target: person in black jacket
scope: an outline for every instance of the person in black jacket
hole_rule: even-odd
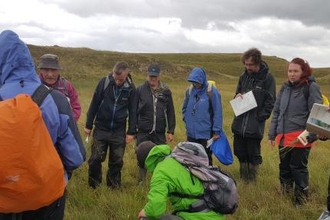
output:
[[[157,145],[172,142],[175,128],[175,113],[171,90],[164,83],[160,81],[160,66],[156,63],[152,63],[148,68],[146,81],[137,87],[137,126],[138,130],[137,135],[137,146],[144,141],[151,141]],[[145,179],[146,171],[143,167],[139,167],[139,184]]]
[[[89,184],[92,188],[96,188],[102,181],[102,167],[101,163],[105,161],[108,148],[109,148],[109,155],[108,170],[106,179],[108,187],[117,188],[121,187],[121,170],[123,166],[123,159],[126,143],[133,141],[136,133],[136,89],[132,80],[129,74],[129,68],[127,62],[119,62],[115,64],[112,73],[100,80],[94,93],[87,115],[86,123],[84,131],[86,135],[90,135],[94,122],[95,126],[93,133],[93,142],[91,148],[91,155],[88,162],[89,166]],[[126,123],[128,117],[128,130]]]
[[[247,92],[252,91],[257,103],[257,107],[234,118],[231,129],[234,134],[234,142],[233,140],[234,153],[240,163],[240,178],[247,182],[255,182],[259,165],[262,163],[261,148],[260,144],[264,134],[265,122],[270,116],[275,102],[276,92],[276,85],[274,77],[270,74],[268,66],[262,59],[261,53],[257,48],[252,48],[243,53],[241,60],[245,68],[245,69],[239,79],[235,94],[235,98],[240,97]]]

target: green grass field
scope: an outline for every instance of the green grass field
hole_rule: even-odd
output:
[[[146,77],[146,69],[150,62],[155,61],[159,62],[163,71],[162,76],[163,81],[169,85],[172,91],[176,110],[176,123],[175,142],[169,144],[173,147],[179,142],[185,140],[185,132],[184,125],[181,119],[181,109],[185,90],[189,84],[185,80],[193,66],[200,66],[206,69],[209,79],[215,80],[222,96],[223,116],[223,128],[232,144],[232,134],[230,128],[233,117],[233,112],[229,104],[234,94],[238,77],[242,70],[239,54],[132,54],[96,51],[82,48],[39,47],[30,45],[31,52],[37,63],[40,56],[44,53],[54,53],[59,55],[64,69],[62,74],[71,80],[78,91],[83,110],[82,116],[78,123],[79,129],[83,130],[88,106],[97,83],[99,79],[111,71],[113,64],[117,61],[124,60],[128,62],[132,68],[132,74],[135,84],[139,85]],[[317,219],[325,207],[326,202],[328,178],[330,173],[330,142],[318,142],[311,152],[309,161],[310,183],[310,202],[300,210],[293,207],[290,197],[281,196],[278,175],[278,167],[279,161],[277,148],[272,148],[267,141],[268,121],[262,146],[263,163],[260,167],[258,180],[255,185],[242,183],[239,178],[238,163],[236,157],[233,164],[227,167],[217,164],[228,171],[236,178],[239,192],[239,207],[235,214],[226,216],[228,220],[251,220],[255,219],[298,220]],[[137,214],[144,206],[149,185],[137,186],[137,163],[134,151],[134,144],[128,144],[126,150],[122,175],[122,188],[116,190],[108,189],[104,184],[95,190],[88,187],[88,166],[86,161],[81,167],[75,171],[73,176],[69,183],[65,217],[66,220],[118,220],[137,219]],[[287,61],[276,57],[264,57],[276,78],[278,87],[283,83],[286,77],[286,69]],[[322,92],[330,98],[329,83],[329,68],[315,70]],[[90,144],[85,144],[88,153],[87,158],[90,154]],[[104,175],[107,169],[107,160],[103,165]]]

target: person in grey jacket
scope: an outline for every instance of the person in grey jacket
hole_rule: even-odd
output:
[[[156,144],[165,144],[172,141],[176,124],[175,121],[175,111],[171,91],[167,85],[160,81],[160,66],[156,62],[149,65],[147,72],[147,77],[146,81],[137,87],[137,129],[138,127],[137,136],[137,146],[144,141],[151,141]],[[139,167],[139,184],[144,181],[147,171],[143,167]]]
[[[257,107],[234,118],[231,128],[234,135],[233,147],[235,156],[238,158],[240,165],[240,178],[247,183],[252,183],[256,181],[257,173],[259,165],[262,163],[261,146],[261,141],[264,134],[265,121],[270,117],[275,102],[276,88],[275,79],[269,71],[267,64],[262,59],[261,53],[257,48],[252,48],[243,53],[241,60],[245,68],[245,69],[239,79],[235,94],[235,98],[239,97],[248,92],[252,91],[257,103]]]
[[[276,143],[279,147],[279,155],[280,159],[279,170],[279,176],[282,192],[284,194],[290,194],[294,190],[294,204],[298,207],[306,203],[308,197],[309,187],[309,176],[307,167],[309,154],[313,143],[308,143],[305,147],[297,138],[305,130],[308,117],[311,109],[314,103],[322,103],[322,98],[320,88],[315,82],[311,76],[312,70],[309,65],[304,59],[299,58],[295,58],[289,63],[288,70],[288,81],[283,84],[277,97],[273,112],[273,116],[270,124],[268,138],[272,147]],[[309,137],[310,142],[316,139]]]

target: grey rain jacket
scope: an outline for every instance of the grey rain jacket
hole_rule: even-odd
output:
[[[298,87],[290,82],[286,82],[282,85],[275,104],[273,112],[273,115],[269,129],[268,138],[270,140],[275,140],[275,137],[279,134],[288,134],[296,131],[300,131],[305,130],[307,120],[309,116],[310,111],[314,103],[318,103],[322,104],[322,97],[319,85],[316,84],[314,78],[310,76],[308,90],[308,95],[304,94],[304,84]]]

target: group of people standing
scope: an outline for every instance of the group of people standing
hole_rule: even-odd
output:
[[[298,136],[305,130],[308,117],[313,104],[322,102],[320,88],[312,77],[312,70],[307,62],[301,58],[293,58],[288,67],[288,81],[284,83],[276,97],[276,82],[259,50],[254,47],[243,53],[241,60],[244,66],[244,71],[239,78],[234,98],[242,98],[245,93],[252,91],[258,107],[234,118],[231,128],[234,135],[233,145],[235,157],[238,157],[240,177],[244,182],[252,183],[256,181],[259,167],[262,163],[261,144],[264,134],[266,120],[273,114],[270,125],[268,138],[272,146],[276,143],[279,149],[280,167],[279,178],[283,194],[289,194],[293,191],[294,204],[298,207],[306,203],[308,196],[308,157],[313,140],[305,146],[296,142]],[[175,114],[171,92],[167,85],[160,81],[160,66],[155,63],[151,64],[147,71],[147,80],[136,89],[128,72],[128,65],[124,63],[117,63],[110,75],[100,81],[94,94],[87,116],[85,132],[89,136],[95,118],[95,127],[93,137],[92,154],[89,160],[89,185],[94,188],[101,183],[101,164],[105,159],[106,152],[109,146],[110,151],[107,181],[108,186],[120,186],[120,173],[125,146],[125,136],[127,144],[133,140],[132,135],[136,135],[138,147],[143,141],[150,141],[157,145],[165,144],[173,140],[175,125]],[[187,141],[201,144],[205,149],[209,157],[209,165],[212,166],[212,151],[207,147],[207,143],[210,138],[217,140],[222,129],[222,111],[221,96],[216,87],[209,85],[205,71],[201,68],[193,68],[187,79],[192,85],[186,89],[182,110],[182,118],[185,124]],[[139,164],[139,183],[144,180],[146,173],[143,164]],[[117,144],[113,144],[116,136],[121,138]],[[106,78],[110,80],[109,87],[105,88]],[[125,121],[128,116],[128,127],[126,135]],[[105,132],[103,136],[99,134],[101,129]]]
[[[294,58],[289,64],[287,73],[288,79],[281,87],[280,91],[276,94],[276,82],[259,50],[254,47],[243,53],[241,60],[244,66],[244,71],[239,78],[234,98],[242,98],[245,93],[252,91],[257,103],[257,107],[234,118],[231,128],[234,135],[233,145],[234,153],[238,160],[240,177],[245,183],[255,183],[257,179],[258,169],[262,162],[261,147],[266,121],[272,115],[268,136],[271,146],[277,145],[279,149],[279,178],[283,195],[293,193],[294,204],[299,207],[307,202],[309,189],[308,157],[316,135],[310,135],[308,145],[303,145],[296,141],[298,136],[305,130],[308,117],[314,103],[322,103],[321,91],[312,75],[312,70],[307,61],[301,58]],[[135,140],[138,147],[147,141],[154,144],[148,145],[148,151],[142,151],[144,160],[138,160],[139,184],[143,183],[146,177],[145,161],[151,148],[156,145],[165,145],[173,141],[176,124],[176,119],[172,93],[169,87],[160,80],[161,71],[159,63],[153,63],[148,67],[146,81],[136,88],[131,77],[128,62],[117,62],[110,74],[100,80],[97,85],[88,109],[84,131],[87,136],[93,135],[90,158],[88,160],[88,185],[96,189],[102,183],[102,165],[109,151],[106,183],[109,188],[121,188],[121,172],[126,144]],[[61,92],[63,96],[51,95],[52,101],[41,106],[45,122],[66,170],[66,180],[70,179],[72,172],[84,162],[86,153],[76,123],[81,115],[81,108],[76,90],[68,80],[60,76],[61,67],[56,54],[46,54],[40,57],[39,76],[35,74],[33,60],[27,47],[13,31],[3,31],[0,36],[1,53],[0,86],[1,97],[5,99],[20,93],[32,94],[35,88],[41,83]],[[186,130],[186,141],[197,143],[203,146],[209,159],[209,165],[213,166],[212,151],[207,146],[209,139],[218,140],[222,129],[222,106],[220,91],[208,82],[206,73],[204,69],[197,67],[192,69],[187,79],[192,84],[186,89],[182,109],[182,117]],[[27,212],[24,219],[44,217],[58,210],[58,214],[51,219],[62,219],[65,205],[65,191],[63,197],[49,206],[33,212]],[[0,213],[0,220],[11,217]],[[141,217],[149,216],[143,210]],[[169,147],[163,147],[163,151],[168,151]],[[17,45],[17,50],[10,45]],[[325,140],[327,137],[318,137]],[[13,52],[8,54],[5,50]],[[176,184],[180,183],[179,177]]]

